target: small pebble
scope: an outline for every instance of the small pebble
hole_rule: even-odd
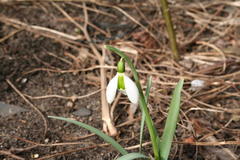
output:
[[[70,84],[64,84],[65,89],[66,88],[69,88],[70,86]]]
[[[196,79],[198,80],[194,80],[191,82],[191,86],[194,87],[203,87],[205,82],[206,81],[200,80]]]
[[[22,84],[26,83],[28,80],[27,78],[23,78],[21,81]]]
[[[66,105],[66,106],[70,108],[74,106],[72,105],[74,105],[72,101],[68,101]]]
[[[92,115],[90,118],[89,116],[89,118],[90,123],[93,119]]]
[[[32,157],[36,159],[37,158],[39,158],[39,154],[33,154]]]
[[[74,115],[83,117],[84,116],[90,116],[91,114],[91,110],[86,108],[83,108],[83,107],[77,110],[78,111],[73,112]]]
[[[203,80],[195,79],[197,80],[193,80],[191,83],[191,88],[190,89],[194,91],[195,91],[203,87],[204,87],[205,81]]]
[[[91,108],[91,105],[87,105],[86,108],[89,109]]]
[[[67,92],[65,90],[61,90],[61,93],[64,94]]]
[[[7,104],[3,102],[0,101],[0,115],[1,119],[3,117],[11,116],[9,115],[14,115],[19,113],[29,111],[19,106]]]
[[[43,141],[46,143],[50,142],[49,141],[49,139],[47,138]]]

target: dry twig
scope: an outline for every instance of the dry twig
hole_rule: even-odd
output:
[[[7,79],[6,81],[14,90],[28,105],[29,103],[29,106],[37,112],[41,117],[44,123],[44,136],[45,138],[48,128],[48,124],[46,119],[42,112],[27,99],[17,88],[13,85],[11,81]]]

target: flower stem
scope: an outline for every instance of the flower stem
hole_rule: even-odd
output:
[[[180,58],[177,45],[175,31],[174,31],[172,22],[170,12],[169,14],[169,9],[167,0],[160,0],[162,13],[165,20],[167,31],[169,36],[170,44],[172,51],[172,55],[174,59],[174,60],[178,61]]]

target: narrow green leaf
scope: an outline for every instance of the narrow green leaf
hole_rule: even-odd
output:
[[[167,160],[169,155],[173,139],[174,134],[175,132],[179,114],[180,108],[181,91],[183,86],[184,81],[185,80],[181,79],[176,86],[174,90],[169,110],[168,115],[163,133],[160,144],[160,156],[161,160]]]
[[[105,141],[109,143],[117,150],[123,155],[125,155],[129,153],[117,142],[115,140],[98,129],[84,123],[70,119],[62,117],[52,116],[47,116],[50,118],[61,120],[71,123],[72,123],[88,130],[93,133],[94,133],[100,137]]]
[[[144,155],[140,153],[128,153],[130,154],[123,155],[123,156],[118,158],[117,160],[130,160],[142,158],[146,159],[149,158]]]
[[[152,84],[152,76],[148,77],[146,90],[145,95],[145,99],[146,103],[148,103],[148,99],[149,97],[150,91]]]
[[[140,147],[139,152],[142,152],[142,148],[143,138],[143,134],[145,122],[146,117],[144,113],[142,113],[141,120],[141,124],[140,128],[141,126],[140,131]]]
[[[159,151],[158,154],[159,152],[159,158],[160,156],[160,151],[161,153],[160,147],[160,143],[161,141],[159,137],[156,137],[156,140]]]
[[[140,153],[142,149],[143,135],[145,120],[146,117],[144,112],[142,112],[141,124],[140,131]],[[145,98],[146,104],[148,104],[148,100],[149,96],[152,83],[152,77],[150,76],[147,81],[147,85],[145,94]]]

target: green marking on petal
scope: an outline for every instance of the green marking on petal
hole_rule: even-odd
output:
[[[121,90],[125,90],[124,78],[124,74],[120,73],[118,73],[118,89]]]
[[[125,60],[122,58],[121,58],[117,65],[117,72],[120,73],[124,73],[125,71]]]

